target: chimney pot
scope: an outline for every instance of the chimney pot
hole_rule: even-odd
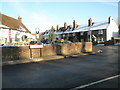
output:
[[[18,20],[18,21],[22,22],[22,19],[19,15]]]
[[[57,30],[61,29],[60,28],[58,24],[57,26]]]
[[[73,20],[73,29],[75,29],[77,25],[75,20]]]
[[[92,19],[91,17],[88,21],[88,26],[92,26]]]
[[[113,17],[109,16],[108,21],[109,25],[111,22],[112,18]]]
[[[67,28],[67,24],[68,23],[64,22],[64,28],[68,29]]]
[[[55,30],[54,25],[53,27],[52,25],[51,30]]]

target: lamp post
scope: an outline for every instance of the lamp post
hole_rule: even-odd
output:
[[[89,29],[91,28],[87,29],[90,31],[88,31],[90,36],[89,37],[89,41],[92,42],[92,37],[91,32],[93,32]]]
[[[91,30],[90,33],[90,42],[92,42]]]
[[[38,26],[37,28],[36,26],[35,31],[37,35],[36,38],[38,42],[40,38],[40,30]],[[40,57],[42,57],[42,48],[40,48]],[[43,44],[42,43],[42,45],[43,45]]]
[[[40,38],[39,37],[39,32],[40,34],[39,30],[40,31],[39,27],[36,27],[35,30],[36,35],[37,33],[36,39]]]
[[[36,33],[39,34],[39,29],[40,31],[39,27],[36,27],[35,30]]]

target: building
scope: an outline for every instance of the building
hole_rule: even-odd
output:
[[[28,40],[30,36],[31,38],[31,33],[22,22],[22,19],[19,15],[18,19],[13,18],[6,15],[0,13],[0,44],[7,44],[5,45],[17,44],[27,42],[27,38]]]
[[[59,31],[57,27],[57,30],[54,32],[57,36],[57,38],[62,39],[60,38],[71,40],[69,41],[77,42],[75,41],[84,42],[88,42],[90,41],[100,43],[105,43],[103,42],[108,41],[112,39],[113,37],[114,39],[117,38],[118,40],[118,27],[117,25],[111,16],[107,19],[108,20],[97,22],[93,22],[91,17],[88,21],[88,24],[85,24],[77,25],[75,20],[73,20],[73,26],[69,25],[70,26],[65,26],[68,24],[64,24],[64,27],[59,27]],[[49,30],[45,32],[44,35],[46,38],[49,34],[50,30]]]

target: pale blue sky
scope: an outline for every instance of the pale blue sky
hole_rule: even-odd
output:
[[[36,27],[39,27],[41,31],[45,31],[46,29],[50,29],[52,25],[56,28],[57,24],[58,24],[61,26],[63,26],[65,21],[68,25],[72,25],[73,19],[75,19],[78,25],[82,24],[86,24],[87,23],[89,18],[92,17],[94,22],[105,20],[107,20],[108,17],[111,16],[115,19],[119,18],[118,17],[118,3],[116,2],[1,2],[2,7],[1,5],[0,12],[1,12],[6,15],[10,16],[14,18],[16,18],[19,16],[21,16],[23,22],[30,31],[34,32]]]

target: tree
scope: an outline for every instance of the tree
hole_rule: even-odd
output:
[[[37,38],[37,41],[43,41],[44,36],[41,34],[39,34],[39,38]]]
[[[49,33],[48,37],[48,41],[51,43],[54,43],[56,40],[56,36],[53,30]]]

